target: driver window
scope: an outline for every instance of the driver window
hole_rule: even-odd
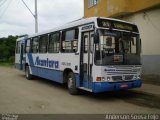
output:
[[[100,36],[102,37],[101,40],[101,50],[105,50],[104,51],[111,49],[110,50],[112,49],[114,52],[115,48],[115,37],[109,36]]]
[[[136,37],[132,37],[131,40],[131,51],[132,53],[136,53]]]
[[[126,39],[124,43],[125,54],[126,53],[130,53],[130,48],[129,50],[130,46],[130,41]]]
[[[136,53],[136,37],[133,37],[125,39],[124,45],[125,53]]]

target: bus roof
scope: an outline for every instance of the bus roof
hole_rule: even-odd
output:
[[[102,17],[91,17],[89,18],[85,18],[84,20],[84,18],[76,20],[76,21],[69,22],[68,24],[63,25],[59,27],[54,28],[43,32],[36,33],[32,35],[27,36],[30,37],[28,38],[33,37],[45,34],[50,33],[54,31],[56,31],[69,28],[72,27],[74,27],[86,24],[96,22],[97,20],[97,18],[105,19],[108,20],[112,20],[116,21],[123,22],[135,25],[135,24],[121,20],[117,19]]]
[[[26,35],[26,36],[18,38],[17,41],[20,41],[28,38],[28,35]]]

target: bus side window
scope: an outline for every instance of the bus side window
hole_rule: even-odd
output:
[[[130,43],[131,49],[130,51],[132,51],[130,52],[136,54],[137,53],[136,48],[137,50],[136,46],[137,48],[137,41],[136,43],[137,38],[133,36],[131,39]]]
[[[54,33],[50,34],[49,42],[48,51],[50,53],[58,53],[60,48],[60,33],[58,32],[56,33]]]
[[[26,53],[30,53],[30,41],[32,40],[28,39],[26,43]]]
[[[48,38],[48,34],[40,36],[39,43],[39,53],[46,53],[47,51]]]
[[[62,32],[62,52],[67,52],[65,53],[69,52],[67,53],[76,52],[77,52],[78,46],[78,32],[79,32],[77,28],[75,29],[73,29],[65,31]]]
[[[33,53],[37,53],[38,51],[38,43],[39,37],[35,37],[32,39],[31,52]]]
[[[20,52],[20,41],[18,41],[16,45],[16,53],[19,54]]]

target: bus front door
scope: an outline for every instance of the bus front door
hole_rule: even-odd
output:
[[[92,73],[93,57],[93,38],[94,32],[92,31],[90,32],[86,32],[82,34],[81,50],[81,56],[80,60],[81,66],[81,87],[88,88],[86,89],[91,89],[92,87]]]

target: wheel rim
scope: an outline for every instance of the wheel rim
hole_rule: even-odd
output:
[[[72,88],[73,84],[73,80],[70,76],[68,79],[68,88]]]

